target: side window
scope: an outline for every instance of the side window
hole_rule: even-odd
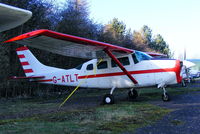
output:
[[[97,69],[104,69],[108,68],[108,66],[107,61],[103,61],[101,62],[97,65]]]
[[[86,70],[93,70],[93,64],[89,64],[88,66],[87,64]]]
[[[132,55],[132,56],[134,63],[137,64],[139,62],[134,52]]]
[[[83,64],[82,64],[78,66],[77,65],[76,69],[81,70]]]
[[[130,65],[129,58],[128,57],[124,57],[122,58],[118,58],[118,60],[123,64],[121,65],[127,66],[125,65]],[[111,65],[112,67],[116,67],[117,66],[113,60],[111,60]]]

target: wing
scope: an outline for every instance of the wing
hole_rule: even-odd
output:
[[[144,52],[151,56],[155,58],[167,58],[167,55],[162,54],[158,53],[148,52]]]
[[[28,20],[32,15],[32,13],[30,11],[22,9],[15,7],[0,3],[0,32],[11,29],[12,28],[16,27],[22,24]]]
[[[135,51],[133,50],[122,47],[106,43],[88,39],[70,35],[56,32],[48,30],[45,30],[41,29],[43,30],[38,30],[23,34],[6,41],[3,43],[10,42],[15,42],[20,44],[29,46],[48,51],[66,56],[76,57],[89,59],[98,58],[102,58],[107,57],[107,54],[102,50],[106,49],[112,51],[114,55],[118,56],[120,55],[132,53]]]

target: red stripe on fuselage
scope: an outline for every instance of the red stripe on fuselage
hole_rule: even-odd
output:
[[[133,71],[129,71],[130,74],[141,74],[152,73],[167,72],[174,72],[174,68],[167,68],[165,69],[159,69],[145,70]],[[103,77],[118,76],[123,75],[127,75],[123,72],[117,72],[115,73],[98,74],[94,75],[82,76],[78,76],[78,79],[83,79],[87,77],[88,78],[92,78]]]
[[[25,55],[21,54],[23,55],[18,55],[18,58],[25,58]]]

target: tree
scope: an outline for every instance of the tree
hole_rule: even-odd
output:
[[[141,32],[135,31],[134,30],[133,37],[133,42],[135,46],[136,49],[142,51],[151,51],[147,43],[146,44],[146,40]]]
[[[168,44],[164,41],[163,37],[160,34],[156,35],[153,39],[152,36],[152,31],[148,26],[144,25],[141,29],[140,31],[134,31],[133,36],[133,41],[136,46],[136,48],[142,51],[152,51],[168,55],[172,55],[169,48]]]
[[[56,31],[72,35],[93,39],[97,40],[100,32],[100,25],[93,22],[94,21],[89,18],[88,4],[86,0],[68,0],[66,4],[65,3],[66,7],[60,14],[60,20],[57,24],[56,29]],[[84,59],[68,57],[63,57],[65,58],[60,58],[55,61],[57,61],[57,65],[60,63],[66,63],[68,64],[64,67],[67,68],[74,67],[75,64],[80,64],[80,63],[85,61]]]
[[[139,47],[143,45],[144,43],[145,45],[144,40],[141,33],[136,31],[134,31],[133,36],[133,42]]]
[[[151,46],[152,42],[152,31],[148,26],[144,25],[141,29],[140,31],[134,31],[133,37],[133,41],[140,50],[142,49],[146,51],[150,51]]]
[[[152,48],[158,52],[165,54],[170,55],[170,50],[168,44],[164,41],[163,37],[159,34],[157,35],[156,35],[152,44],[154,44],[152,46],[154,47]]]
[[[126,25],[121,21],[120,21],[116,18],[115,18],[107,24],[103,27],[102,27],[103,29],[101,35],[99,39],[100,40],[104,42],[112,43],[113,44],[117,44],[122,46],[124,45],[123,43],[126,32]]]
[[[86,0],[68,0],[68,2],[66,6],[67,8],[62,11],[61,14],[61,20],[58,24],[56,30],[60,32],[69,34],[79,36],[93,39],[97,39],[98,32],[98,24],[94,23],[89,17],[88,5]]]
[[[109,27],[111,31],[112,31],[114,35],[113,36],[117,37],[115,38],[119,38],[119,37],[124,35],[126,31],[126,26],[123,22],[118,20],[119,19],[115,18],[111,21],[110,26],[111,27]]]
[[[127,48],[134,49],[136,49],[136,46],[133,41],[133,34],[131,30],[132,29],[127,29],[129,30],[126,30],[123,41],[124,46],[123,44],[123,46]]]
[[[146,25],[144,25],[141,30],[141,33],[145,44],[149,46],[150,46],[150,45],[152,41],[152,30]]]
[[[35,84],[31,85],[32,84],[27,84],[23,85],[23,82],[16,82],[8,81],[8,78],[13,75],[20,76],[24,75],[18,60],[15,50],[15,49],[20,46],[15,44],[11,43],[13,44],[8,44],[1,46],[0,51],[0,55],[2,60],[0,60],[1,67],[0,73],[3,74],[2,79],[0,84],[1,92],[0,96],[6,96],[4,97],[10,96],[21,95],[25,93],[32,93],[31,90],[38,85]],[[5,32],[1,33],[1,40],[5,40],[7,39],[23,33],[31,31],[36,29],[45,28],[51,29],[52,25],[51,26],[51,21],[49,18],[50,10],[52,6],[48,2],[36,0],[22,0],[18,1],[10,0],[0,0],[0,2],[14,6],[32,11],[33,15],[31,19],[23,25]],[[33,51],[35,51],[36,56],[40,55],[41,51],[33,49]],[[31,89],[30,86],[34,87]]]

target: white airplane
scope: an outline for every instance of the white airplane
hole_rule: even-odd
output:
[[[24,23],[29,19],[30,19],[32,15],[32,11],[31,13],[30,11],[15,7],[1,3],[0,4],[0,32],[2,32],[8,30],[12,28],[14,28]]]
[[[166,91],[165,86],[173,84],[181,83],[182,79],[181,72],[182,65],[180,60],[164,59],[160,59],[156,60],[149,55],[145,53],[106,43],[88,39],[61,33],[56,32],[48,30],[37,30],[32,32],[31,32],[20,35],[4,42],[5,43],[14,42],[59,54],[67,56],[77,57],[81,58],[92,59],[82,64],[75,68],[69,69],[62,69],[48,66],[44,65],[38,61],[26,46],[21,47],[16,50],[20,61],[26,76],[27,77],[12,77],[18,79],[30,79],[30,81],[35,82],[50,84],[69,86],[76,86],[92,88],[107,88],[105,89],[111,88],[110,93],[105,95],[103,102],[106,104],[113,104],[114,100],[113,93],[115,89],[120,88],[129,88],[128,96],[134,100],[138,95],[137,91],[134,89],[141,87],[156,86],[159,88],[163,89],[163,93],[162,98],[163,101],[168,101],[170,100],[169,96]]]

